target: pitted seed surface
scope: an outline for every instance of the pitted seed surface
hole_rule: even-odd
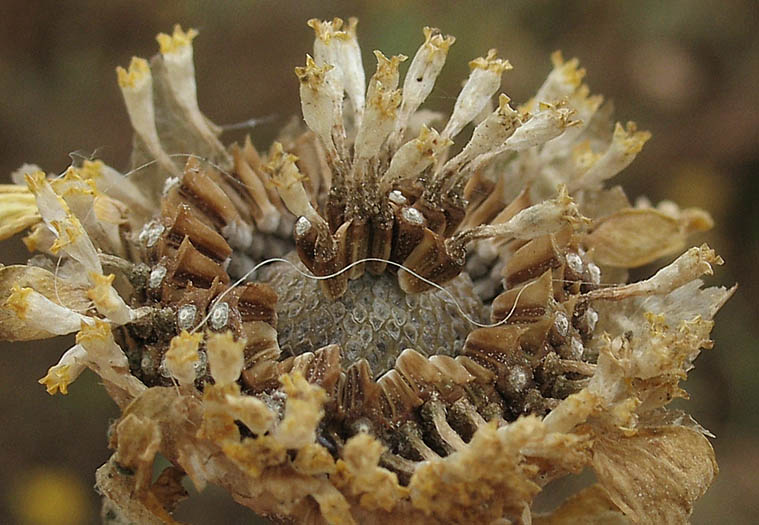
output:
[[[452,298],[438,289],[410,296],[401,290],[394,275],[389,272],[377,277],[366,272],[361,278],[350,281],[347,292],[338,300],[330,301],[322,294],[318,281],[302,277],[290,265],[278,264],[268,268],[263,280],[273,286],[278,295],[278,340],[283,355],[297,355],[330,344],[339,344],[343,352],[343,365],[347,366],[365,357],[376,377],[393,367],[396,358],[405,348],[412,348],[426,355],[441,354],[455,356],[461,349],[467,336],[473,327],[461,314]],[[487,319],[487,308],[474,293],[471,279],[464,273],[445,285],[471,319],[483,322]],[[298,262],[298,266],[305,271],[304,267]]]

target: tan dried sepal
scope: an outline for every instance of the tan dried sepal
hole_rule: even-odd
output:
[[[105,499],[103,520],[105,523],[105,513],[112,509],[124,523],[138,523],[142,525],[180,525],[166,510],[159,494],[157,495],[150,491],[145,494],[143,498],[135,498],[135,477],[127,474],[118,466],[113,457],[98,469],[95,475],[97,488],[103,495]]]
[[[644,428],[633,436],[603,434],[597,436],[593,449],[593,467],[600,482],[608,492],[611,500],[635,523],[646,524],[687,524],[695,501],[704,494],[718,473],[718,469],[713,450],[705,436],[696,430],[679,426]]]
[[[117,442],[118,444],[114,459],[120,465],[134,470],[136,479],[135,488],[136,492],[142,493],[148,489],[152,479],[154,458],[161,445],[161,434],[157,423],[150,419],[138,416],[134,414],[129,414],[120,420],[116,427]]]
[[[595,484],[582,490],[569,498],[559,507],[548,515],[533,516],[532,525],[630,525],[631,521],[620,511],[610,498],[602,486]]]
[[[588,247],[594,250],[594,258],[597,263],[613,267],[632,268],[644,265],[666,255],[676,253],[684,248],[690,222],[683,224],[678,220],[655,209],[639,209],[629,208],[618,212],[602,220],[585,239]],[[703,220],[694,226],[696,231],[702,230]]]

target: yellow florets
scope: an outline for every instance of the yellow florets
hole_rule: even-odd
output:
[[[14,284],[12,287],[10,296],[5,300],[4,307],[8,308],[14,311],[14,312],[19,319],[24,319],[26,316],[28,308],[28,297],[33,292],[32,288],[27,287],[21,288],[18,284]]]
[[[134,88],[145,79],[151,78],[150,68],[147,61],[145,59],[137,57],[132,57],[127,71],[121,67],[116,67],[118,82],[121,88]]]
[[[46,375],[42,378],[38,380],[38,383],[45,386],[48,394],[53,395],[59,392],[64,395],[68,394],[67,386],[73,382],[70,373],[70,365],[57,365],[50,367]]]
[[[306,65],[297,67],[295,69],[296,75],[301,82],[307,84],[313,89],[317,89],[324,82],[326,74],[334,68],[334,65],[326,64],[321,67],[317,66],[313,58],[308,53],[306,56]]]
[[[485,57],[479,57],[469,62],[470,70],[481,69],[490,71],[499,75],[504,72],[513,68],[509,61],[505,59],[500,59],[496,58],[496,49],[490,49]]]
[[[347,27],[343,30],[344,21],[340,17],[336,17],[331,21],[324,21],[314,18],[307,21],[307,25],[314,29],[317,38],[327,43],[333,38],[345,40],[356,37],[356,27],[359,19],[353,17],[349,18]]]
[[[35,197],[31,193],[29,189],[21,185],[9,184],[0,184],[0,240],[6,239],[14,235],[39,222],[41,219],[36,203]]]
[[[174,27],[172,36],[161,32],[156,37],[156,39],[159,44],[161,54],[175,53],[185,47],[191,45],[193,39],[198,35],[198,31],[194,29],[190,29],[186,32],[184,32],[179,24],[174,26]]]
[[[629,155],[633,155],[639,153],[642,149],[644,145],[651,137],[651,133],[647,131],[638,131],[635,122],[628,122],[624,128],[620,122],[616,124],[614,129],[613,140],[622,146],[625,153]]]
[[[425,39],[423,46],[427,48],[432,52],[441,52],[446,54],[450,48],[455,42],[455,37],[450,35],[444,36],[437,29],[430,27],[424,27],[423,32]]]

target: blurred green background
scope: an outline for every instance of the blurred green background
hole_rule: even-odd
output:
[[[515,67],[504,76],[503,90],[519,103],[531,96],[550,70],[549,52],[559,49],[582,60],[591,90],[615,101],[617,120],[634,120],[654,135],[636,161],[616,179],[633,198],[646,193],[654,202],[669,197],[686,206],[701,206],[714,214],[716,229],[692,242],[710,242],[727,262],[709,282],[729,285],[738,281],[740,290],[719,315],[713,335],[715,348],[702,354],[687,386],[693,398],[684,405],[713,434],[721,472],[710,492],[696,506],[693,523],[754,523],[759,491],[755,473],[759,472],[759,322],[759,278],[759,212],[753,203],[759,196],[759,10],[756,0],[614,2],[610,1],[398,2],[293,2],[219,1],[197,2],[3,0],[0,9],[0,175],[3,183],[22,162],[35,162],[48,171],[62,172],[69,163],[70,152],[96,153],[115,167],[126,168],[132,134],[115,79],[114,66],[128,64],[131,55],[149,56],[156,52],[155,33],[170,31],[174,23],[200,29],[195,54],[200,106],[216,124],[236,123],[252,117],[272,116],[272,120],[253,131],[255,142],[265,147],[280,126],[300,111],[293,69],[312,48],[313,33],[304,23],[310,17],[359,16],[359,37],[368,71],[374,68],[372,49],[412,56],[421,41],[421,26],[432,25],[458,37],[427,107],[449,111],[468,68],[467,61],[495,46]],[[74,383],[68,396],[49,397],[36,381],[71,342],[64,339],[0,346],[0,523],[61,525],[96,522],[99,502],[92,489],[95,469],[109,456],[104,432],[117,411],[90,372]],[[181,507],[177,518],[199,524],[251,522],[255,517],[212,488]],[[2,263],[23,262],[27,255],[20,241],[0,243]]]

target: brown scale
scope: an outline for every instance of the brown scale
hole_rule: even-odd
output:
[[[245,366],[241,380],[244,391],[276,406],[280,374],[297,371],[330,394],[318,438],[338,457],[345,440],[358,432],[372,432],[388,446],[381,463],[396,472],[402,482],[408,482],[418,461],[448,455],[465,446],[479,426],[492,419],[510,421],[524,414],[546,414],[561,399],[578,390],[594,368],[591,360],[580,351],[593,333],[594,318],[579,298],[593,280],[571,229],[528,241],[493,242],[511,255],[503,268],[504,290],[493,301],[489,312],[493,322],[509,319],[501,326],[471,330],[459,352],[440,354],[437,348],[389,349],[395,366],[374,371],[366,358],[345,362],[345,349],[335,343],[287,357],[281,356],[276,325],[285,305],[277,305],[277,293],[266,283],[246,283],[232,290],[226,264],[242,247],[234,245],[234,228],[255,230],[273,210],[285,214],[280,201],[271,195],[263,162],[248,141],[244,147],[229,148],[236,164],[231,179],[191,158],[182,179],[169,187],[162,200],[161,217],[149,225],[142,250],[151,272],[136,295],[154,312],[123,330],[127,348],[141,349],[138,356],[130,355],[133,371],[149,384],[171,384],[160,364],[171,338],[182,329],[192,329],[209,313],[204,331],[231,330],[236,337],[245,339]],[[341,217],[342,223],[329,230],[334,249],[324,253],[324,240],[315,228],[295,228],[295,252],[308,269],[320,276],[334,272],[367,255],[390,259],[436,283],[445,284],[464,271],[465,254],[450,252],[445,240],[458,230],[488,222],[503,223],[531,204],[525,191],[509,204],[499,201],[500,187],[475,177],[466,190],[474,203],[464,210],[462,197],[427,202],[420,188],[408,185],[364,214],[343,210],[326,218]],[[297,166],[306,176],[306,187],[317,209],[329,209],[331,173],[321,147],[307,133],[287,145],[301,156]],[[332,301],[342,296],[354,280],[396,278],[403,294],[423,294],[431,287],[404,270],[382,263],[358,267],[320,288]],[[211,379],[207,373],[199,375],[198,386]]]
[[[430,202],[422,196],[422,190],[418,184],[405,183],[397,188],[403,195],[404,204],[397,204],[385,196],[373,195],[372,174],[378,170],[378,166],[370,166],[364,176],[369,177],[354,188],[346,184],[342,176],[334,179],[344,184],[338,187],[332,186],[324,203],[312,194],[312,200],[322,212],[322,216],[329,225],[329,235],[318,233],[316,227],[310,225],[294,235],[298,256],[307,268],[318,276],[330,275],[366,257],[390,260],[400,264],[434,283],[441,285],[461,274],[465,261],[460,254],[451,252],[445,241],[455,232],[466,216],[462,199],[445,199],[441,202]],[[330,299],[337,299],[345,293],[348,279],[359,279],[366,270],[377,276],[387,270],[395,272],[395,268],[384,263],[370,262],[355,265],[345,274],[330,279],[321,288]],[[343,172],[345,167],[327,164],[324,153],[311,153],[298,160],[298,167],[306,180],[326,180],[325,172]],[[397,280],[405,293],[417,293],[430,289],[431,285],[418,279],[407,272],[399,271]],[[321,146],[315,142],[308,142],[312,149],[322,151]]]
[[[510,317],[504,326],[472,330],[459,356],[434,355],[429,357],[408,348],[397,357],[394,367],[374,381],[369,364],[363,359],[345,367],[335,345],[289,358],[270,370],[268,378],[258,385],[276,389],[276,375],[297,367],[311,380],[325,387],[330,394],[330,406],[322,426],[323,436],[332,443],[337,454],[346,439],[357,432],[370,432],[381,438],[389,448],[382,458],[383,465],[397,472],[402,482],[408,482],[418,461],[449,454],[464,447],[478,427],[493,418],[512,420],[523,414],[545,415],[562,399],[581,388],[594,369],[593,359],[583,355],[583,345],[592,336],[594,322],[579,294],[595,286],[577,240],[570,229],[526,242],[514,241],[506,246],[513,253],[502,270],[507,289],[493,300],[491,315],[494,322]],[[439,234],[427,227],[430,218],[425,214],[402,214],[413,205],[414,194],[404,192],[405,204],[394,207],[395,225],[391,258],[411,265],[437,282],[446,282],[462,268],[451,269],[450,258]],[[524,192],[508,205],[498,203],[478,219],[504,222],[529,205],[528,194]],[[480,198],[480,207],[493,205],[488,196]]]
[[[230,290],[231,280],[226,268],[233,250],[223,233],[228,225],[238,223],[251,228],[256,216],[254,194],[238,191],[234,183],[230,184],[213,168],[205,167],[196,159],[190,159],[186,165],[182,179],[168,189],[163,198],[160,217],[146,226],[142,257],[150,266],[150,272],[132,298],[141,306],[149,306],[152,313],[121,331],[133,373],[151,385],[172,384],[161,364],[171,338],[183,330],[192,330],[208,315],[204,330],[221,332],[230,329],[235,336],[246,340],[245,355],[246,365],[252,367],[262,361],[276,360],[280,355],[276,335],[276,294],[268,285],[260,283],[246,283]],[[247,161],[244,152],[249,147],[238,151],[238,166]],[[198,379],[198,386],[211,378],[206,371]],[[256,173],[248,163],[247,176]]]

